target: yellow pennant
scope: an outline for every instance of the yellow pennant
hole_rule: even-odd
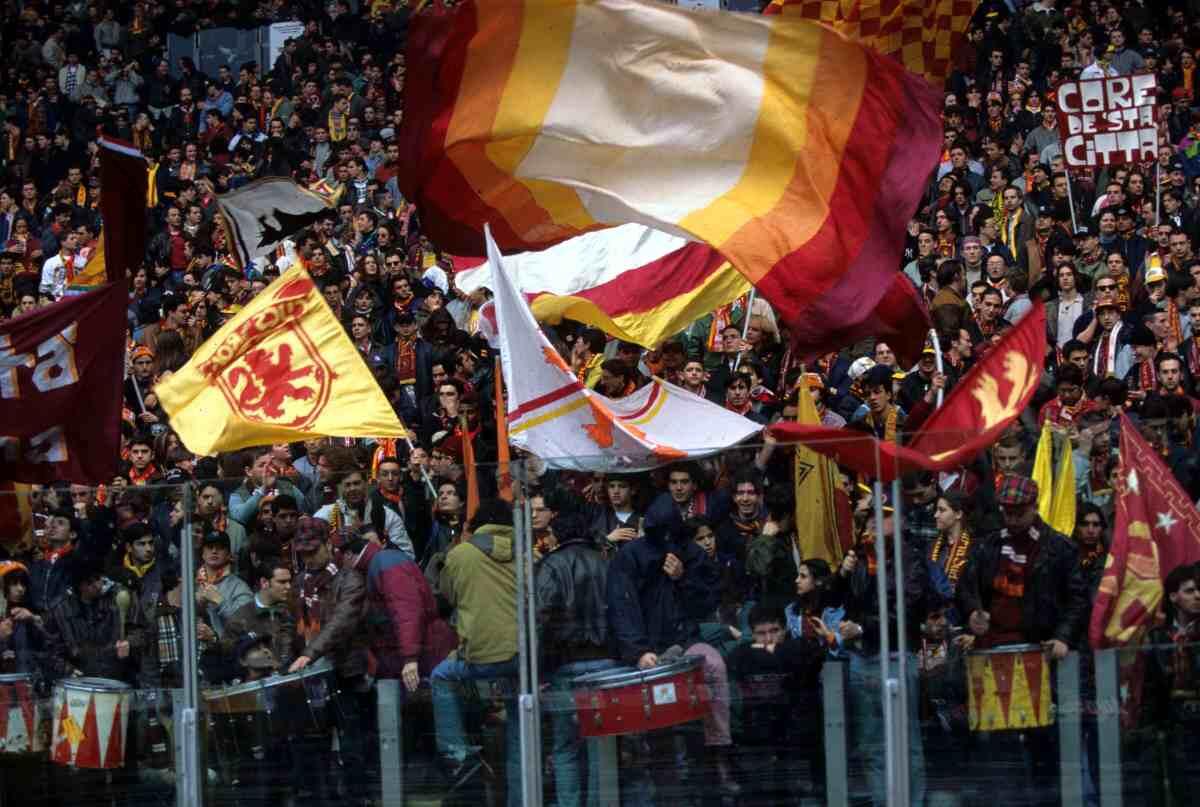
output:
[[[356,437],[403,437],[408,434],[360,355],[305,270],[298,266],[291,268],[246,305],[194,354],[181,370],[154,388],[177,433],[190,451],[205,455],[248,447],[325,436]]]

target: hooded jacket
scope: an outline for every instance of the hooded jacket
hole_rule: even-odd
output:
[[[455,632],[439,615],[434,594],[420,569],[409,554],[398,549],[369,543],[354,561],[354,568],[365,576],[367,584],[366,621],[371,650],[377,661],[376,677],[381,678],[398,678],[405,663],[418,660],[420,675],[426,675],[454,649],[458,642]]]
[[[516,596],[515,566],[513,562],[513,530],[509,526],[489,524],[477,529],[471,539],[452,548],[448,554],[439,581],[440,594],[456,609],[456,627],[459,637],[459,659],[472,664],[498,663],[512,659],[517,653]]]
[[[549,670],[570,662],[607,657],[609,652],[606,590],[607,580],[607,564],[601,551],[589,533],[590,519],[582,514],[566,514],[557,516],[551,526],[561,542],[537,564],[534,581],[540,642]]]
[[[685,649],[700,638],[699,623],[715,613],[718,605],[720,570],[698,545],[684,537],[683,522],[677,507],[669,497],[660,497],[651,506],[644,519],[644,537],[625,543],[609,567],[607,585],[608,618],[618,657],[633,665],[646,652],[660,653],[676,643]],[[662,569],[667,553],[674,553],[683,563],[684,571],[679,580],[671,580]]]

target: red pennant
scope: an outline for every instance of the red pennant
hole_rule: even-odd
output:
[[[76,768],[97,769],[101,768],[101,764],[95,701],[95,695],[90,695],[84,721],[82,738],[77,751],[74,764]]]
[[[1042,724],[1046,717],[1041,698],[1042,676],[1043,666],[1046,662],[1040,652],[1028,652],[1021,655],[1031,702],[1031,713],[1036,724]]]
[[[103,762],[103,768],[120,768],[124,760],[124,745],[122,711],[122,704],[118,700],[112,719],[112,725]]]
[[[52,761],[60,765],[70,765],[72,753],[70,740],[66,732],[66,725],[71,718],[66,694],[64,693],[61,707],[57,722],[57,734],[55,738],[55,744],[52,755]]]
[[[997,700],[1003,719],[1003,725],[1007,726],[1011,723],[1010,712],[1012,697],[1013,673],[1015,665],[1015,654],[1005,653],[999,653],[991,656],[992,670],[995,683]]]

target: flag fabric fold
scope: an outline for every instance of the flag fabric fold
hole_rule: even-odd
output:
[[[270,253],[285,239],[313,223],[335,204],[327,196],[303,187],[288,178],[270,177],[252,182],[232,192],[220,195],[217,200],[221,220],[229,237],[231,252],[241,269],[257,258]]]
[[[1032,478],[1039,485],[1038,508],[1040,517],[1053,529],[1068,536],[1074,534],[1076,494],[1073,456],[1069,439],[1064,441],[1059,460],[1057,473],[1054,472],[1054,446],[1053,427],[1048,419],[1043,425],[1035,455]]]
[[[760,431],[760,425],[659,379],[623,398],[614,400],[584,387],[539,328],[510,273],[510,269],[489,236],[487,243],[489,262],[494,268],[496,332],[507,391],[509,442],[534,454],[554,469],[637,471],[671,462],[714,454]]]
[[[762,10],[765,15],[781,15],[823,23],[847,37],[901,62],[905,67],[941,88],[952,71],[955,52],[965,43],[966,31],[977,4],[974,0],[935,0],[931,3],[924,0],[773,0]]]
[[[710,247],[634,223],[578,236],[544,250],[505,256],[505,260],[520,279],[520,289],[540,322],[555,324],[565,319],[586,323],[614,336],[653,349],[701,317],[749,292],[750,283]],[[455,274],[455,287],[465,295],[481,287],[492,288],[492,269],[488,262]]]
[[[968,462],[981,450],[995,441],[1029,403],[1039,384],[1046,346],[1044,305],[1037,301],[1028,314],[998,342],[954,388],[940,407],[909,438],[906,445],[879,439],[866,432],[851,428],[831,428],[780,422],[770,427],[771,434],[781,442],[801,442],[865,476],[889,482],[904,474],[920,470],[948,470]]]
[[[47,483],[58,480],[93,485],[109,483],[119,470],[122,385],[125,374],[125,343],[128,284],[122,281],[66,298],[0,324],[0,417],[5,437],[0,455],[0,481]]]
[[[799,342],[816,341],[821,331],[851,329],[871,315],[895,276],[907,223],[942,146],[938,96],[926,82],[896,62],[812,22],[781,17],[698,12],[649,0],[466,0],[448,16],[416,16],[413,37],[431,52],[410,51],[404,114],[412,132],[401,190],[421,208],[423,225],[439,245],[457,255],[481,254],[483,223],[490,223],[500,246],[509,250],[538,250],[596,229],[634,222],[708,245],[725,257],[773,306]],[[438,32],[421,31],[423,26],[449,26]]]
[[[177,433],[190,451],[204,455],[248,447],[325,436],[389,438],[409,435],[360,355],[308,275],[300,266],[288,269],[199,348],[185,367],[154,388]]]
[[[103,220],[102,251],[108,280],[120,280],[133,274],[143,262],[147,236],[145,207],[147,191],[147,166],[143,153],[131,144],[104,136],[99,142],[101,185],[100,203]]]
[[[1120,415],[1119,464],[1116,485],[1116,510],[1109,556],[1094,602],[1089,625],[1089,641],[1094,649],[1137,643],[1152,626],[1163,596],[1163,578],[1178,566],[1200,561],[1200,514],[1162,459],[1140,434],[1126,415]]]

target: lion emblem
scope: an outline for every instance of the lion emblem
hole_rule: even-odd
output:
[[[290,334],[299,339],[269,340],[248,351],[222,375],[220,384],[231,406],[247,419],[292,428],[307,428],[323,410],[329,395],[332,373],[301,329],[288,328]]]

